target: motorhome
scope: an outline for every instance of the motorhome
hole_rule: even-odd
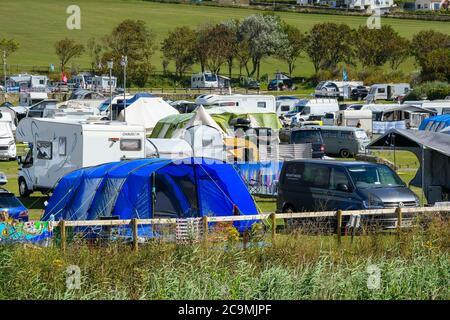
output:
[[[19,105],[22,106],[31,106],[43,100],[48,99],[48,96],[46,92],[21,92],[19,98]]]
[[[281,116],[294,110],[296,105],[296,104],[300,102],[300,99],[296,97],[288,96],[282,96],[276,98],[276,104],[277,116]]]
[[[328,99],[323,98],[319,99],[302,100],[295,106],[294,110],[286,114],[286,117],[291,118],[291,125],[297,122],[310,120],[311,117],[323,117],[327,113],[335,112],[339,111],[339,102],[335,99]]]
[[[91,89],[92,87],[92,85],[93,75],[89,73],[81,73],[75,76],[70,79],[69,84],[71,84],[74,88]]]
[[[205,71],[197,74],[193,74],[191,77],[191,88],[219,88],[219,79],[217,74],[214,74],[209,71]]]
[[[99,164],[127,159],[145,158],[145,134],[143,126],[133,126],[118,122],[94,121],[83,121],[71,119],[42,119],[26,118],[19,123],[16,133],[17,140],[29,144],[29,149],[25,157],[19,157],[19,191],[21,196],[26,196],[35,191],[42,191],[46,193],[51,191],[61,177],[72,171],[83,167],[94,166]]]
[[[411,89],[410,84],[406,83],[392,83],[390,84],[376,84],[372,85],[367,96],[365,100],[369,103],[378,100],[396,100],[401,97],[406,95]]]
[[[10,113],[6,112],[0,112],[0,159],[5,160],[16,159],[16,146],[14,137],[13,132],[13,127],[14,123]]]
[[[274,96],[268,95],[244,95],[240,94],[224,95],[208,94],[206,95],[200,95],[195,101],[197,105],[201,105],[207,109],[225,107],[230,110],[234,110],[237,112],[276,112],[276,101]]]
[[[352,89],[363,86],[363,81],[322,81],[316,86],[315,90],[314,97],[319,98],[334,98],[338,99],[342,98],[347,99],[351,98]]]
[[[104,76],[94,76],[92,79],[92,90],[105,92],[109,92],[110,90],[114,91],[116,89],[117,83],[117,78],[113,76],[114,77]]]

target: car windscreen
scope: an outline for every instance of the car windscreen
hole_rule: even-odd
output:
[[[395,172],[388,167],[384,165],[356,165],[348,168],[351,177],[356,187],[365,189],[370,188],[395,187],[404,187],[405,185]]]
[[[0,208],[11,208],[23,206],[21,203],[14,195],[10,194],[5,194],[1,195],[0,193]]]
[[[321,134],[319,130],[300,130],[298,131],[293,131],[291,134],[291,142],[294,143],[321,143],[323,142]]]

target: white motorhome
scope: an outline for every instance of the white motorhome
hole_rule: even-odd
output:
[[[299,98],[287,96],[282,96],[284,97],[277,97],[276,100],[276,105],[277,115],[280,116],[288,113],[293,111],[295,108],[296,104],[300,102]]]
[[[219,88],[219,80],[218,75],[214,74],[209,71],[199,73],[191,75],[191,88]]]
[[[71,78],[73,79],[71,79],[69,82],[71,84],[76,88],[89,89],[91,89],[92,85],[92,83],[93,75],[89,73],[81,73]]]
[[[6,112],[0,112],[0,159],[4,160],[15,159],[16,157],[16,146],[14,137],[13,132],[13,128],[14,124],[10,113]]]
[[[292,119],[292,123],[310,120],[310,117],[324,117],[326,113],[339,112],[339,102],[335,99],[324,99],[318,99],[302,100],[296,105],[294,110],[286,115],[287,117]]]
[[[22,106],[31,106],[43,100],[48,99],[48,96],[46,92],[21,92],[19,98],[19,105]]]
[[[21,196],[27,196],[34,191],[41,191],[45,193],[51,191],[60,178],[71,171],[84,167],[93,166],[104,163],[129,159],[145,158],[145,132],[143,126],[133,126],[118,122],[94,121],[83,121],[71,119],[61,119],[25,118],[19,124],[16,131],[17,140],[29,144],[29,149],[26,157],[19,157],[19,191]]]
[[[226,95],[209,94],[205,95],[201,95],[194,101],[198,105],[203,105],[207,109],[213,108],[215,109],[223,107],[228,110],[236,110],[236,112],[248,112],[253,113],[264,112],[276,112],[276,101],[274,96],[268,95],[246,95],[238,94]]]
[[[37,75],[31,75],[30,78],[30,88],[35,90],[44,91],[47,87],[48,82],[48,78],[47,76]]]
[[[392,83],[390,84],[375,84],[371,86],[368,94],[366,97],[366,101],[370,103],[377,100],[395,100],[407,94],[411,89],[410,84],[406,83]]]
[[[351,93],[352,89],[359,86],[363,86],[363,81],[322,81],[316,86],[314,96],[317,98],[324,98],[328,97],[349,99],[351,97]]]

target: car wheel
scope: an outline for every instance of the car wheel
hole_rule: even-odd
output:
[[[29,190],[25,180],[26,179],[20,178],[18,184],[19,182],[19,193],[21,197],[28,197],[31,193],[31,191]]]
[[[340,153],[339,153],[342,158],[348,158],[350,157],[350,153],[348,149],[344,149],[340,150]]]

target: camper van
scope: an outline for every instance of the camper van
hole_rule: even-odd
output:
[[[205,71],[205,72],[194,74],[191,77],[191,88],[219,88],[219,82],[218,75],[214,74],[209,71]]]
[[[236,112],[276,112],[276,101],[274,96],[268,95],[244,95],[240,94],[224,95],[209,94],[205,95],[200,95],[195,101],[197,105],[203,105],[206,109],[210,108],[225,107],[229,110],[236,110]]]
[[[27,196],[35,191],[41,191],[45,193],[50,192],[61,177],[72,171],[83,167],[94,166],[99,164],[127,159],[145,158],[145,132],[143,127],[129,125],[119,122],[111,122],[99,121],[95,122],[66,119],[43,119],[25,118],[19,124],[16,131],[17,140],[29,144],[29,149],[25,157],[19,157],[19,176],[18,180],[20,196]]]
[[[0,159],[3,160],[16,159],[16,146],[14,137],[13,132],[13,120],[10,113],[6,112],[0,112]]]
[[[367,96],[366,97],[366,101],[369,103],[378,100],[396,100],[401,97],[406,95],[411,89],[409,83],[396,83],[394,84],[376,84],[372,85]]]
[[[363,86],[363,81],[322,81],[316,86],[315,90],[314,97],[319,98],[337,98],[335,99],[342,98],[347,99],[351,98],[352,93],[352,89]]]
[[[285,115],[292,118],[291,125],[301,121],[308,121],[312,117],[324,117],[326,113],[337,112],[339,111],[339,105],[337,99],[327,99],[323,98],[321,99],[301,100],[295,107],[293,111],[292,111]]]
[[[69,82],[74,88],[91,89],[92,85],[92,83],[93,75],[89,73],[81,73],[71,78],[73,79],[71,79]]]

